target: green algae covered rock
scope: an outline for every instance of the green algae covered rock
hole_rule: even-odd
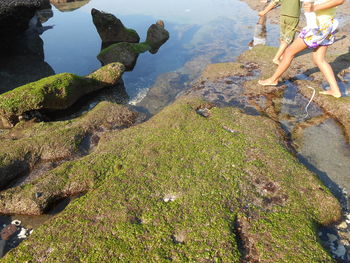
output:
[[[102,46],[107,47],[112,44],[123,42],[132,43],[137,43],[141,40],[138,34],[135,30],[126,28],[121,21],[121,20],[116,17],[112,14],[100,11],[94,8],[91,11],[93,22],[102,41]]]
[[[47,123],[43,122],[30,125],[23,122],[19,124],[7,133],[0,135],[0,188],[5,186],[21,175],[28,174],[32,167],[41,162],[50,162],[75,158],[79,157],[85,150],[82,146],[84,141],[90,141],[93,136],[98,137],[98,132],[102,130],[107,131],[131,126],[136,120],[137,114],[125,106],[115,104],[107,102],[101,102],[92,110],[86,114],[74,120]],[[39,214],[44,212],[36,207],[38,206],[33,207],[31,200],[25,201],[26,196],[22,195],[16,187],[9,190],[10,194],[4,191],[0,193],[0,213],[17,214]],[[21,197],[16,197],[17,194],[21,194]],[[35,192],[29,197],[33,198]],[[42,189],[41,192],[46,192]]]
[[[124,66],[119,63],[111,63],[84,77],[82,77],[68,73],[64,73],[48,77],[35,82],[30,83],[3,94],[0,97],[0,127],[10,128],[19,121],[19,117],[23,114],[30,111],[46,109],[55,110],[66,109],[76,102],[82,96],[105,87],[117,84],[121,77],[124,71]]]
[[[125,67],[127,71],[131,70],[135,67],[139,54],[143,53],[151,49],[151,46],[147,43],[131,43],[124,42],[120,43],[113,44],[104,49],[99,53],[97,57],[100,62],[104,65],[110,63],[117,62],[122,63]]]
[[[67,185],[78,185],[90,182],[88,193],[70,204],[62,213],[35,230],[33,234],[17,248],[6,255],[1,262],[115,262],[290,262],[335,262],[318,241],[317,226],[335,223],[340,217],[340,207],[337,201],[320,182],[313,173],[309,171],[285,148],[276,124],[266,117],[246,115],[234,108],[216,108],[206,102],[193,98],[179,100],[145,123],[121,131],[108,133],[101,138],[98,148],[93,154],[59,167],[52,171],[60,182],[49,191],[63,191]],[[206,118],[197,113],[204,109],[209,112]],[[22,191],[26,191],[24,184]]]

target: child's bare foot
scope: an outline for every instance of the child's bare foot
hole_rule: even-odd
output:
[[[265,79],[267,80],[259,80],[258,83],[263,86],[277,86],[278,82],[279,81],[274,81],[270,79]]]
[[[280,64],[280,60],[275,58],[271,61],[275,64],[278,65]]]
[[[325,95],[329,95],[335,97],[335,98],[339,98],[341,97],[341,93],[336,91],[328,90],[324,91],[320,91],[319,94]]]

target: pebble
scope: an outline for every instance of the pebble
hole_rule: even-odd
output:
[[[333,242],[337,240],[338,239],[336,235],[331,234],[327,233],[327,236],[330,242]]]
[[[337,250],[333,252],[333,253],[339,257],[344,258],[345,252],[346,254],[346,250],[345,247],[341,244],[340,244],[337,249]]]
[[[346,229],[347,227],[347,222],[343,222],[340,224],[336,226],[341,229]]]
[[[21,225],[21,221],[17,220],[14,220],[10,223],[16,226],[20,226]]]
[[[209,109],[205,108],[201,109],[199,109],[197,110],[197,114],[201,115],[201,116],[206,118],[210,117],[210,113]]]
[[[24,239],[27,238],[27,229],[26,229],[22,227],[19,234],[16,236],[20,239]]]
[[[176,200],[176,196],[172,195],[168,195],[170,196],[166,196],[163,198],[164,202],[171,202]]]
[[[223,126],[223,130],[224,129],[229,132],[234,133],[239,133],[239,131],[237,131],[227,127],[228,126]]]

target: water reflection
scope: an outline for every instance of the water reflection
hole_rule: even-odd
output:
[[[263,17],[259,17],[259,19],[256,25],[255,26],[253,40],[250,41],[248,45],[250,49],[257,45],[265,45],[266,43],[267,32],[266,27],[266,16],[261,16]]]
[[[93,0],[73,12],[63,13],[53,7],[54,17],[47,23],[55,26],[54,30],[46,31],[43,35],[46,60],[54,69],[56,73],[71,72],[80,75],[86,75],[101,65],[95,56],[100,52],[100,40],[92,21],[90,13],[92,8],[94,8],[111,13],[121,19],[126,27],[135,29],[140,35],[142,41],[146,39],[147,26],[159,19],[165,20],[166,27],[172,38],[161,48],[156,57],[146,53],[139,57],[136,66],[133,71],[124,75],[125,86],[132,100],[140,100],[150,87],[152,87],[159,75],[169,72],[182,71],[186,63],[194,59],[198,61],[198,56],[203,56],[202,62],[215,62],[232,61],[238,55],[247,48],[246,43],[250,42],[252,27],[256,21],[257,15],[245,3],[235,0],[225,0],[215,1],[207,0],[201,1],[197,0],[189,2],[185,1],[159,1],[154,0],[145,2],[140,0],[132,1]],[[277,26],[270,26],[271,37],[268,41],[269,44],[277,42]],[[179,82],[177,89],[183,87],[184,83]],[[206,65],[201,63],[201,70]]]
[[[56,8],[62,12],[70,12],[80,8],[90,2],[90,0],[50,0],[51,4],[56,7]]]
[[[39,34],[43,32],[48,28],[43,28],[40,23],[39,19],[36,15],[30,22],[30,28],[15,41],[13,43],[11,52],[0,58],[0,94],[25,84],[54,74],[54,71],[49,64],[44,61],[44,55],[43,42],[39,35]]]

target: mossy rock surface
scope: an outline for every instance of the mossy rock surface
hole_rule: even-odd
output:
[[[10,131],[0,136],[0,187],[4,187],[18,176],[28,172],[36,163],[43,161],[52,161],[69,159],[78,155],[82,152],[81,148],[83,141],[93,136],[100,131],[104,131],[116,129],[120,129],[131,126],[136,120],[138,114],[134,112],[125,106],[115,104],[107,102],[101,102],[92,110],[88,113],[74,120],[47,123],[43,122],[30,125],[24,122],[20,123]],[[9,196],[9,199],[2,196],[0,203],[0,213],[18,213],[22,214],[26,212],[30,214],[38,214],[37,210],[30,213],[31,209],[19,204],[24,200],[21,192],[14,190],[15,195],[19,194],[19,198],[14,198],[14,195]]]
[[[0,126],[10,127],[17,123],[21,115],[26,112],[45,109],[55,110],[68,108],[81,97],[89,93],[103,88],[109,86],[115,85],[120,79],[124,71],[124,66],[119,63],[113,63],[105,66],[85,77],[81,77],[70,73],[64,73],[52,76],[24,85],[6,93],[0,95]]]
[[[87,194],[73,202],[60,214],[34,231],[30,238],[4,257],[1,262],[199,262],[238,262],[258,258],[260,262],[333,262],[332,258],[318,242],[317,225],[335,223],[340,217],[340,205],[314,175],[302,165],[286,150],[275,123],[266,117],[246,115],[233,108],[214,108],[209,104],[195,98],[179,100],[145,123],[117,132],[109,133],[101,139],[99,146],[93,156],[89,156],[58,168],[57,176],[68,178],[67,183],[74,184],[85,183],[85,178],[94,178],[95,182]],[[208,118],[201,117],[196,111],[206,107],[210,113]]]
[[[139,54],[143,53],[151,49],[151,46],[147,42],[139,43],[131,43],[124,42],[113,44],[104,49],[99,53],[97,57],[102,64],[105,65],[109,63],[118,62],[124,65],[127,71],[132,70],[136,64]]]

